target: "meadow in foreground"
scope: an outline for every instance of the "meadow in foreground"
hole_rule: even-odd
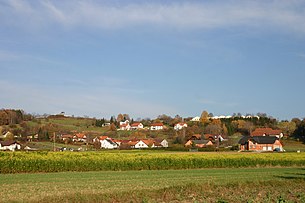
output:
[[[111,171],[89,172],[72,172],[50,173],[20,174],[0,174],[0,202],[248,202],[276,202],[283,199],[287,202],[305,202],[305,193],[303,189],[305,182],[305,172],[304,168],[227,168],[221,169],[174,170],[155,170],[133,171]]]

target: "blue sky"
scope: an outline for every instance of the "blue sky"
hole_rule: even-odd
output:
[[[19,108],[31,113],[47,113],[52,114],[64,111],[68,114],[81,116],[86,115],[99,118],[126,112],[135,118],[155,117],[161,114],[188,116],[200,115],[204,109],[216,115],[228,115],[239,112],[243,114],[263,112],[280,119],[305,118],[305,95],[303,90],[305,83],[305,1],[299,0],[246,1],[242,0],[190,1],[108,1],[80,0],[76,1],[26,0],[5,0],[0,2],[0,108]]]

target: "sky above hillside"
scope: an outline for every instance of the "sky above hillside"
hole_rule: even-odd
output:
[[[216,115],[229,115],[235,112],[244,114],[263,112],[280,119],[301,118],[305,117],[305,29],[305,0],[261,0],[256,1],[230,0],[174,1],[146,0],[80,0],[76,1],[64,0],[0,0],[0,108],[18,108],[30,113],[45,113],[54,114],[63,111],[71,115],[98,117],[108,117],[126,112],[135,118],[155,117],[161,114],[188,116],[200,115],[204,109]]]

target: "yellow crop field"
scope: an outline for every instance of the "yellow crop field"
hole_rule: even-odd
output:
[[[48,172],[79,171],[99,171],[154,170],[181,169],[216,168],[230,168],[253,167],[277,167],[305,166],[305,153],[167,153],[163,152],[157,153],[140,152],[132,153],[120,153],[119,151],[110,153],[106,152],[12,152],[0,152],[0,173],[25,173]]]

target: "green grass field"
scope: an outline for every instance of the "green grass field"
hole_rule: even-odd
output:
[[[282,141],[284,145],[284,149],[288,152],[297,152],[295,151],[305,152],[305,144],[304,144],[301,142],[300,142],[293,140],[282,140]]]
[[[46,142],[28,142],[27,145],[28,146],[32,148],[44,151],[52,151],[54,148],[54,143],[52,142],[48,142],[48,141]],[[75,150],[76,150],[80,147],[86,148],[85,147],[87,146],[85,145],[76,145],[70,144],[56,143],[55,146],[55,148],[63,148],[61,147],[71,148]]]
[[[39,126],[41,126],[49,124],[54,124],[58,126],[62,131],[76,131],[80,132],[87,131],[85,132],[103,133],[107,131],[109,127],[97,127],[92,124],[94,124],[94,120],[89,118],[81,118],[83,119],[68,117],[66,118],[54,118],[44,119],[40,119],[33,121],[28,121],[27,124],[32,127]]]
[[[86,172],[39,173],[37,174],[0,174],[0,202],[222,202],[267,202],[275,202],[281,199],[293,202],[305,202],[305,192],[303,188],[305,184],[305,168],[240,168],[238,169],[210,169],[190,170],[128,171]]]

